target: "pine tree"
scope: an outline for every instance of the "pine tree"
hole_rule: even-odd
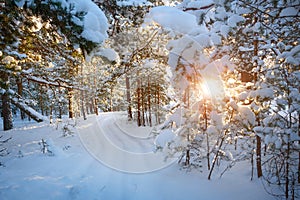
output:
[[[1,11],[1,19],[2,36],[6,41],[1,43],[3,58],[10,56],[16,60],[16,69],[8,70],[1,63],[1,71],[7,75],[7,80],[18,84],[18,93],[24,96],[19,95],[17,101],[12,101],[18,106],[28,106],[29,101],[24,101],[30,94],[21,91],[22,85],[22,79],[30,82],[29,86],[35,91],[39,90],[41,85],[47,86],[55,97],[59,97],[55,103],[50,106],[50,113],[57,108],[58,117],[65,113],[65,109],[63,99],[68,99],[69,111],[69,116],[73,117],[74,114],[73,109],[74,104],[72,96],[73,94],[72,90],[76,88],[80,90],[80,87],[74,79],[77,75],[79,65],[82,65],[87,54],[98,48],[102,41],[92,41],[82,35],[84,28],[82,23],[78,23],[78,21],[83,21],[87,13],[76,10],[73,4],[66,7],[58,1],[52,1],[50,0],[46,3],[41,1],[27,2],[18,2],[18,6],[12,1],[5,2],[4,7]],[[31,99],[41,104],[45,104],[45,100],[48,101],[45,96],[39,94]],[[4,109],[6,125],[9,121],[9,114],[6,110],[10,110],[6,102],[8,98],[4,95],[4,103],[6,109]],[[40,105],[39,107],[44,113],[44,106]],[[28,115],[32,114],[27,109]],[[9,83],[5,79],[5,84]],[[78,19],[77,23],[73,20]],[[12,87],[12,91],[16,89]],[[9,86],[5,88],[8,90]],[[105,30],[100,31],[105,32]]]

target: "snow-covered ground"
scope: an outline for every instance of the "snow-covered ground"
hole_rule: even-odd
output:
[[[0,200],[28,199],[30,200],[51,199],[97,199],[130,200],[134,199],[153,200],[207,199],[212,200],[239,200],[274,199],[267,194],[258,180],[250,182],[250,170],[249,163],[240,163],[220,179],[215,176],[212,181],[207,181],[207,173],[195,171],[188,172],[179,168],[175,159],[169,159],[166,164],[160,152],[154,153],[153,137],[150,128],[138,128],[133,124],[128,124],[121,113],[104,113],[98,116],[91,116],[85,121],[79,121],[73,135],[63,137],[62,125],[50,125],[46,123],[18,123],[12,131],[0,132],[4,139],[11,137],[13,138],[0,147],[8,147],[9,155],[0,158],[0,162],[6,166],[0,166]],[[41,143],[42,139],[48,143],[50,152],[43,154],[41,150]]]

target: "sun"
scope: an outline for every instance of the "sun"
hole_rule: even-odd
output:
[[[223,81],[217,78],[204,78],[200,84],[200,92],[204,98],[209,99],[217,100],[219,99],[223,99],[225,93],[224,90],[224,86]]]

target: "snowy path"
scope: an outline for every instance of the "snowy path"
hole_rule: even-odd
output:
[[[106,113],[108,114],[101,114],[95,119],[86,122],[77,130],[86,149],[98,160],[107,166],[120,171],[134,173],[144,173],[159,170],[171,164],[178,159],[175,158],[166,160],[166,156],[161,152],[153,152],[154,148],[154,137],[144,138],[134,137],[122,131],[120,127],[116,125],[116,119],[118,114]]]
[[[147,173],[142,173],[149,166],[159,169],[160,164],[164,164],[162,155],[152,153],[151,145],[153,138],[147,138],[148,132],[139,134],[140,129],[129,125],[124,133],[122,121],[118,127],[115,122],[119,119],[119,113],[109,113],[98,116],[89,116],[88,120],[79,122],[78,129],[80,137],[76,134],[68,137],[62,137],[62,132],[55,125],[31,123],[26,125],[19,124],[14,130],[5,132],[0,131],[0,136],[4,134],[5,138],[12,137],[11,141],[7,144],[10,154],[0,160],[6,167],[0,167],[0,200],[77,200],[89,199],[102,200],[181,200],[254,200],[258,199],[269,200],[275,199],[265,192],[260,181],[250,181],[250,165],[246,162],[241,163],[225,174],[222,179],[214,176],[212,181],[207,181],[207,171],[203,168],[204,172],[195,171],[187,172],[175,163],[169,163],[168,167]],[[39,143],[43,137],[49,143],[54,155],[50,156],[41,153]],[[126,173],[115,170],[111,168],[121,167],[123,171],[131,171],[136,170],[141,173]],[[136,131],[131,135],[128,130]]]

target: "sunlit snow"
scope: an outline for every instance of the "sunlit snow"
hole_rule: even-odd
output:
[[[15,129],[6,132],[0,131],[6,138],[13,137],[7,144],[9,155],[1,157],[1,161],[5,166],[0,167],[0,200],[23,199],[37,200],[44,199],[50,200],[65,199],[93,199],[136,200],[140,199],[149,200],[155,199],[160,200],[166,199],[191,200],[207,199],[214,200],[223,200],[242,199],[246,200],[259,199],[270,200],[274,198],[269,196],[261,186],[259,181],[249,181],[250,175],[250,168],[247,162],[241,163],[233,170],[224,175],[222,180],[215,176],[214,180],[208,181],[204,172],[194,171],[188,172],[180,169],[176,162],[165,165],[162,169],[147,173],[138,174],[121,172],[108,166],[105,160],[99,160],[96,154],[105,156],[111,162],[122,163],[121,167],[130,167],[134,168],[143,166],[147,169],[159,160],[147,161],[147,154],[140,151],[145,148],[143,138],[129,137],[119,129],[125,126],[129,130],[136,132],[134,135],[138,134],[138,128],[130,127],[126,122],[121,120],[117,127],[114,122],[126,115],[121,113],[109,113],[98,116],[89,116],[87,121],[79,121],[77,127],[78,132],[66,137],[62,137],[62,121],[52,125],[42,123],[15,121]],[[122,138],[124,146],[118,146],[119,149],[126,148],[134,151],[130,154],[140,156],[144,154],[138,162],[122,154],[118,155],[106,139],[100,141],[99,139],[112,133],[116,131],[110,139],[113,143]],[[42,139],[48,144],[48,148],[52,153],[42,153],[41,148]],[[168,137],[162,137],[166,143],[172,139],[168,133]],[[90,147],[100,151],[90,152]],[[139,143],[132,144],[132,139]],[[155,156],[155,152],[148,152]]]

